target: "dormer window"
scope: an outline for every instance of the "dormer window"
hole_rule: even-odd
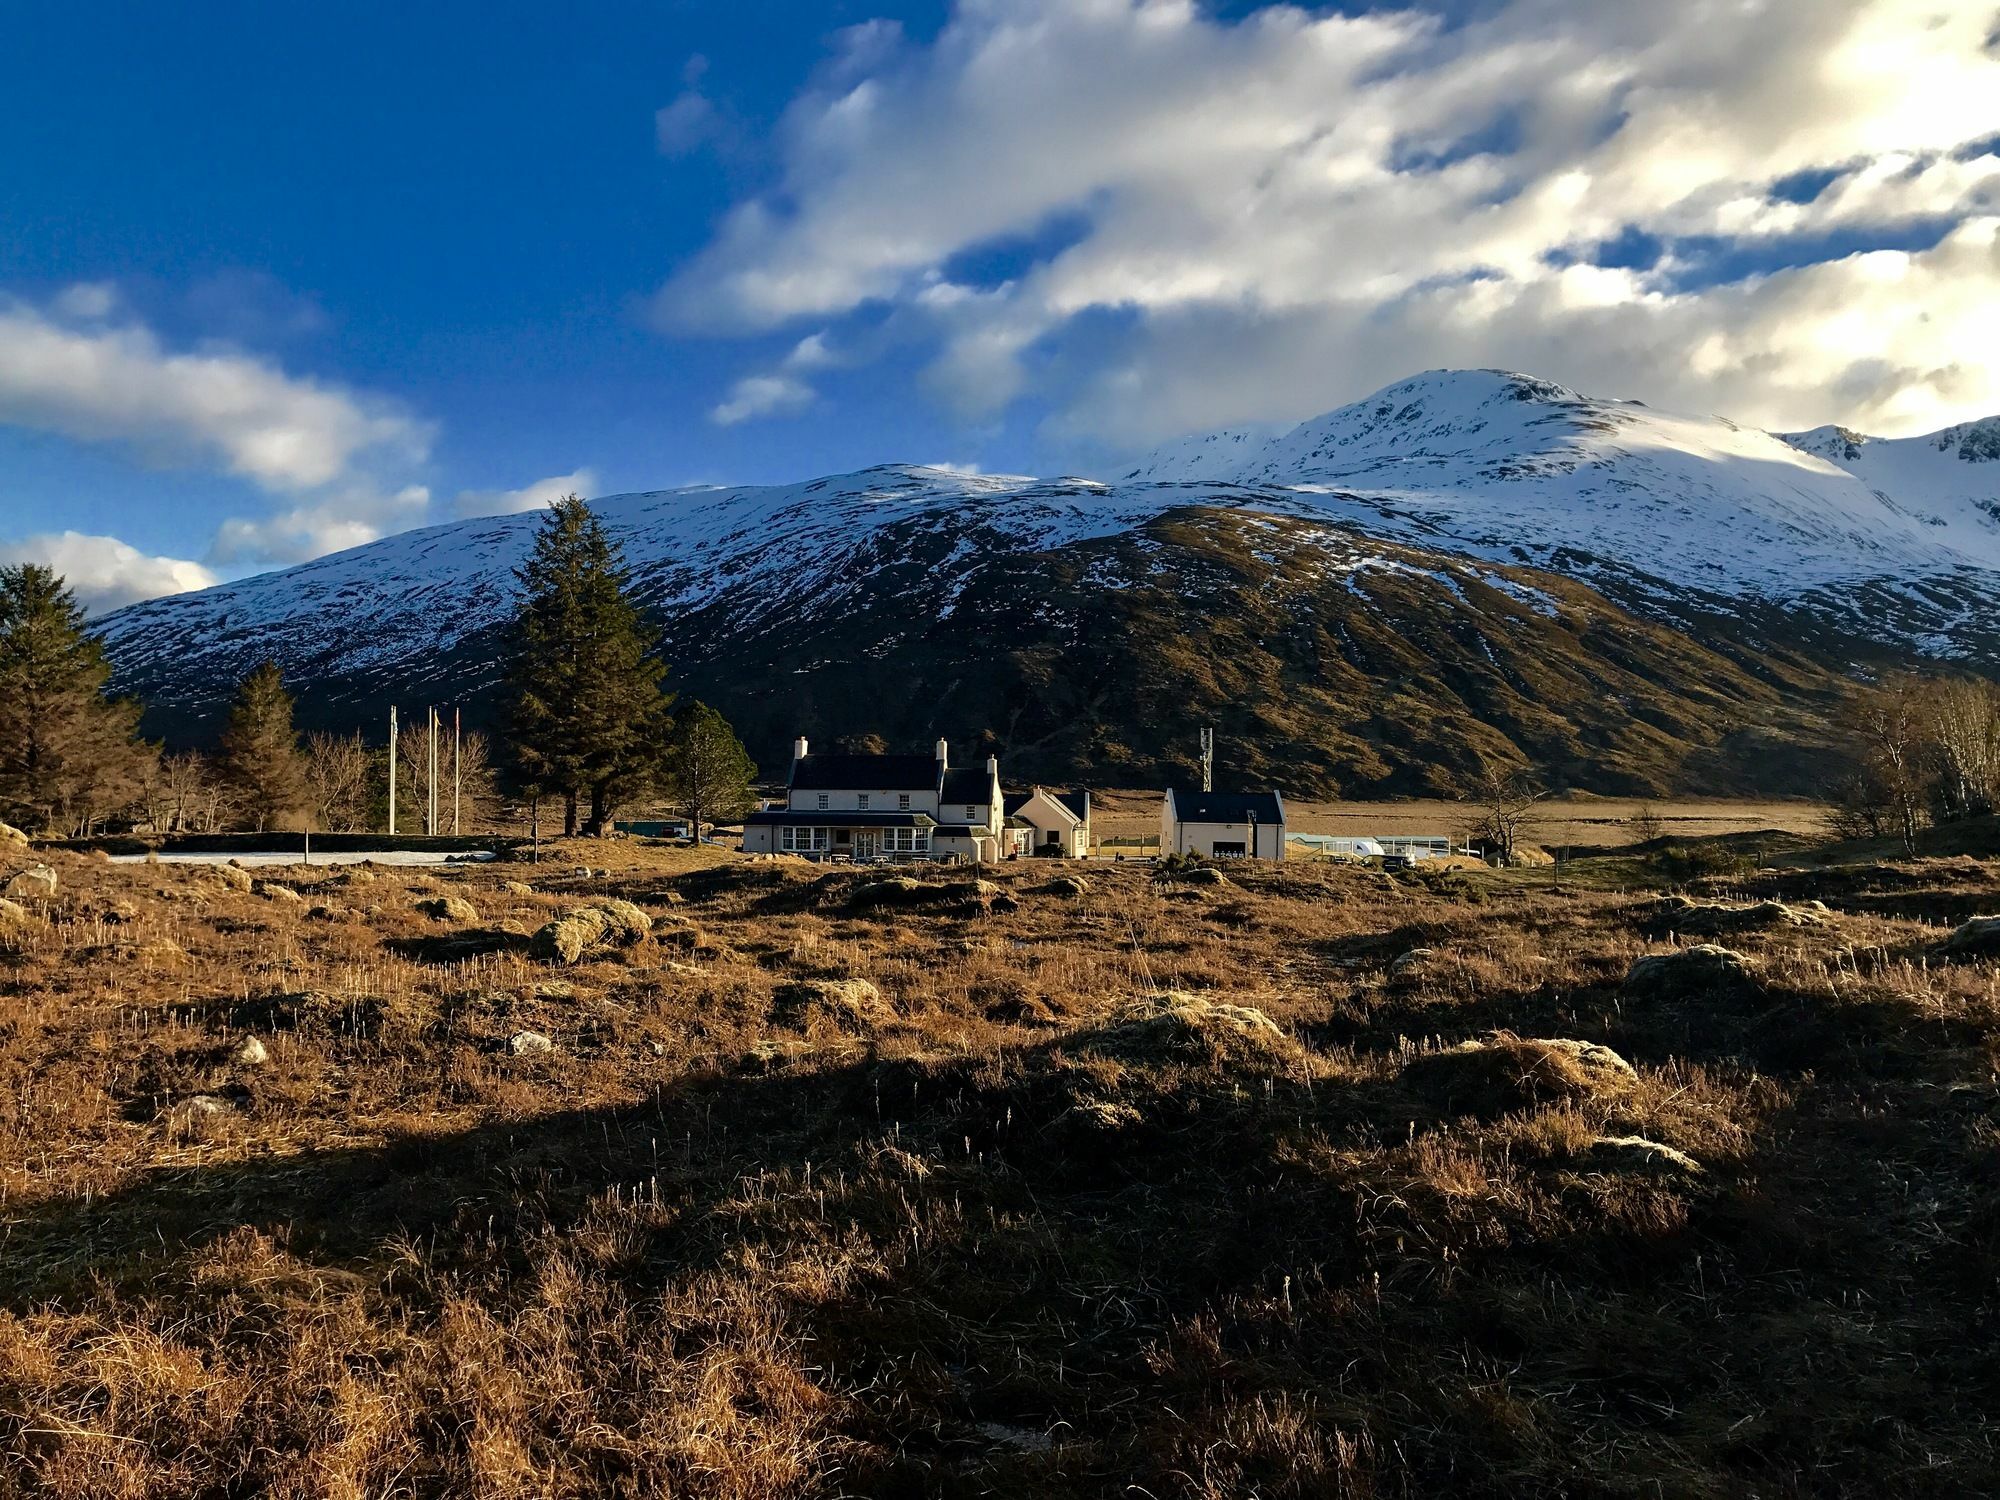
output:
[[[870,804],[870,794],[863,793],[858,795],[858,807],[863,810],[868,809]]]
[[[899,810],[905,811],[909,810],[911,803],[911,798],[909,793],[902,793],[898,795],[898,804]]]

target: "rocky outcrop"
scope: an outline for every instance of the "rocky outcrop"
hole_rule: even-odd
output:
[[[1667,997],[1752,985],[1756,978],[1747,959],[1740,953],[1710,943],[1673,952],[1644,956],[1633,963],[1623,984],[1627,993]]]
[[[0,886],[0,896],[12,898],[46,900],[54,898],[59,888],[59,880],[55,870],[44,864],[35,864],[18,871]]]
[[[418,901],[414,906],[417,911],[435,920],[451,922],[463,926],[475,925],[480,919],[478,911],[471,902],[461,897],[451,896],[439,896]]]

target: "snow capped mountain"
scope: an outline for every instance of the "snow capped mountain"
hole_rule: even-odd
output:
[[[846,695],[817,708],[819,732],[867,729],[897,691],[960,694],[1006,652],[1033,707],[982,701],[976,711],[1021,728],[1089,673],[1094,631],[1150,631],[1134,600],[1190,638],[1212,630],[1261,650],[1270,642],[1269,597],[1284,595],[1287,627],[1321,642],[1274,674],[1333,670],[1325,651],[1344,653],[1347,667],[1407,681],[1413,665],[1388,641],[1413,638],[1413,608],[1450,627],[1428,638],[1439,670],[1474,674],[1448,689],[1455,711],[1494,692],[1533,697],[1520,646],[1571,656],[1572,684],[1613,681],[1622,661],[1595,657],[1590,624],[1638,616],[1777,681],[1799,659],[1838,673],[1858,658],[1918,654],[2000,663],[2000,421],[1972,423],[1925,438],[1883,441],[1833,428],[1778,437],[1722,419],[1669,414],[1502,371],[1442,371],[1421,375],[1285,431],[1242,428],[1171,442],[1113,481],[982,475],[894,465],[795,484],[632,493],[592,502],[624,547],[637,587],[695,685],[788,740],[825,679]],[[496,683],[514,579],[540,518],[526,513],[433,526],[246,581],[135,605],[102,621],[121,686],[154,706],[156,726],[203,733],[237,681],[263,659],[276,659],[326,722],[350,723],[366,704],[479,699]],[[1646,638],[1683,704],[1724,668]],[[1159,596],[1153,577],[1199,577],[1200,614]],[[1091,713],[1116,715],[1119,684],[1104,683]],[[1135,647],[1133,673],[1155,670]]]
[[[1886,443],[1827,428],[1785,440],[1720,418],[1672,415],[1632,402],[1587,398],[1550,382],[1498,371],[1440,371],[1406,380],[1263,444],[1206,445],[1182,439],[1133,471],[1151,482],[1186,477],[1280,488],[1372,533],[1595,576],[1607,566],[1718,594],[1785,601],[1844,582],[1987,574],[2000,585],[2000,463],[1986,469],[1957,455],[2000,449],[2000,421],[1974,424],[1931,437]]]
[[[1886,500],[1896,498],[1931,527],[2000,535],[2000,417],[1960,424],[1926,436],[1894,440],[1875,438],[1840,427],[1820,427],[1807,432],[1779,435],[1784,442],[1846,471]]]

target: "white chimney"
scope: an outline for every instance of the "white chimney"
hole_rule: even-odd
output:
[[[793,761],[802,760],[808,756],[808,740],[802,736],[795,739],[793,749]]]
[[[998,763],[997,756],[990,756],[987,758],[986,767],[989,777],[998,777]]]
[[[948,767],[949,763],[948,756],[948,744],[946,739],[940,738],[936,741],[935,750],[935,758],[937,762]]]

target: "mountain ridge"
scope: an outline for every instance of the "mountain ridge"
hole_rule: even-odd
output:
[[[1097,677],[1092,654],[1144,676],[1152,653],[1214,688],[1189,691],[1189,709],[1238,723],[1244,774],[1290,777],[1291,790],[1441,789],[1380,705],[1398,697],[1454,729],[1427,753],[1462,772],[1480,754],[1557,764],[1578,785],[1591,781],[1591,754],[1521,709],[1541,692],[1624,694],[1636,650],[1651,714],[1683,737],[1679,754],[1572,704],[1540,703],[1595,727],[1604,789],[1667,789],[1690,780],[1730,736],[1774,727],[1810,761],[1812,721],[1856,664],[1938,659],[1990,670],[2000,656],[2000,468],[1981,459],[1986,423],[1958,424],[1951,439],[1856,440],[1834,428],[1778,437],[1719,418],[1685,417],[1500,370],[1423,374],[1287,430],[1239,428],[1167,444],[1115,480],[982,475],[895,463],[793,484],[638,492],[593,502],[626,549],[637,592],[661,626],[681,683],[740,719],[767,759],[797,731],[978,738],[1041,775],[1090,778],[1107,766],[1156,778],[1183,764],[1167,697],[1149,697],[1150,730]],[[357,724],[394,698],[490,706],[513,578],[539,517],[531,513],[443,523],[231,585],[131,606],[101,621],[122,689],[147,699],[156,732],[204,738],[236,679],[268,655],[281,662],[307,702],[306,720]],[[1258,667],[1232,687],[1185,648],[1205,633]],[[1199,612],[1147,585],[1151,566],[1205,580]],[[1510,653],[1531,634],[1562,671],[1537,674]],[[1098,738],[1052,720],[1054,704],[1104,718]],[[1514,605],[1565,598],[1548,635]],[[1385,644],[1384,623],[1432,652],[1427,666]],[[884,701],[903,691],[925,695],[926,713]],[[1284,740],[1347,746],[1301,757]],[[985,672],[1008,684],[989,693],[965,687]],[[841,699],[822,699],[814,675],[841,683]],[[1728,679],[1727,713],[1708,689]]]

